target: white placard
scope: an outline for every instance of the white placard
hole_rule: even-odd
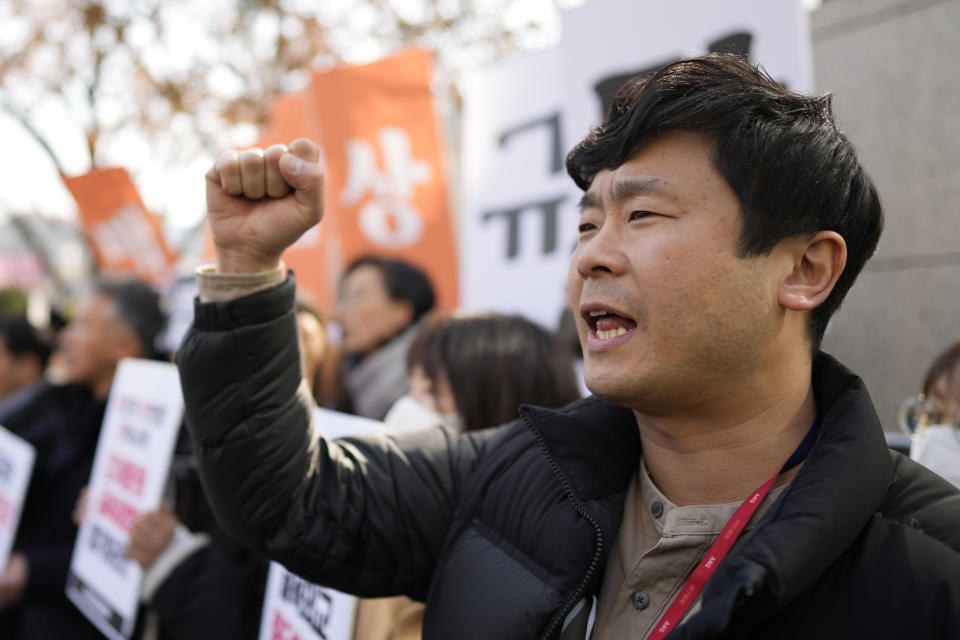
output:
[[[795,90],[810,91],[812,84],[810,45],[806,13],[799,0],[758,0],[643,2],[632,0],[590,0],[580,7],[563,13],[563,37],[557,46],[465,75],[460,85],[464,99],[461,159],[463,217],[460,227],[461,302],[466,309],[520,313],[548,327],[555,327],[566,302],[566,274],[577,231],[579,190],[567,175],[564,164],[566,153],[603,119],[605,103],[624,79],[681,58],[716,51],[739,51],[763,66],[773,77]]]
[[[170,285],[168,293],[167,326],[159,341],[159,345],[165,352],[172,353],[177,350],[194,320],[194,300],[198,292],[195,274],[188,275],[179,277]]]
[[[314,408],[314,424],[326,438],[332,439],[350,436],[383,434],[386,430],[386,425],[379,421],[321,408]]]
[[[357,597],[313,584],[293,574],[274,561],[270,566],[265,593],[259,640],[352,640]],[[376,421],[319,408],[315,410],[315,423],[326,437],[333,438],[355,435],[384,433],[384,424]]]
[[[280,564],[271,562],[266,588],[259,640],[352,640],[353,628],[357,601],[357,597],[313,584],[288,571]]]
[[[29,484],[35,458],[35,450],[32,445],[0,426],[0,573],[7,566]]]
[[[183,411],[183,403],[177,370],[174,364],[127,358],[119,363],[108,401],[89,483],[87,511],[76,540],[66,587],[67,595],[76,605],[108,638],[119,640],[131,637],[136,617],[142,572],[138,564],[125,554],[131,524],[140,513],[156,509],[160,504]]]

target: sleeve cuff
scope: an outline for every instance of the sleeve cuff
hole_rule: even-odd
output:
[[[221,302],[230,301],[277,285],[283,282],[285,277],[285,268],[282,263],[276,268],[269,271],[245,274],[225,274],[217,273],[213,265],[205,265],[197,268],[196,275],[199,299],[203,302]]]
[[[144,572],[140,592],[140,601],[149,602],[163,583],[176,568],[189,556],[202,547],[209,543],[209,537],[205,534],[194,534],[181,524],[175,530],[173,538],[170,543],[156,559],[149,569]]]

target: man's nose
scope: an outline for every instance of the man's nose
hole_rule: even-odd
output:
[[[582,278],[604,274],[619,275],[625,271],[628,262],[622,246],[623,242],[622,230],[613,223],[609,222],[581,242],[575,255],[578,271]]]

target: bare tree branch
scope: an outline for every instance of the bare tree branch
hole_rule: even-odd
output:
[[[32,124],[25,115],[11,105],[7,100],[3,100],[0,104],[5,111],[18,122],[23,129],[35,140],[40,147],[48,156],[60,174],[64,175],[64,170],[59,158],[51,146],[44,137]]]
[[[238,0],[216,10],[190,0],[144,0],[134,3],[111,3],[100,0],[80,0],[64,5],[11,0],[11,11],[23,34],[20,42],[0,43],[0,81],[18,90],[7,92],[4,106],[48,154],[61,174],[63,170],[55,140],[45,139],[26,115],[25,104],[42,104],[51,98],[58,99],[83,137],[91,165],[116,162],[128,165],[135,160],[110,158],[107,150],[119,132],[133,133],[147,143],[162,141],[156,148],[170,148],[173,155],[182,155],[184,149],[214,149],[230,142],[229,135],[238,124],[263,124],[274,96],[302,83],[305,71],[351,59],[358,45],[387,52],[411,44],[435,51],[440,70],[463,61],[479,64],[514,50],[535,25],[511,26],[507,21],[506,0],[481,5],[464,1],[423,0],[419,10],[410,11],[397,0],[359,0],[347,11],[332,11],[323,3],[307,4],[285,0]],[[178,40],[185,20],[191,25],[193,42]],[[372,22],[355,19],[363,13],[377,16]],[[452,83],[452,73],[442,76]]]

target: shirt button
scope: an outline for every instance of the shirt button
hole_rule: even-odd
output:
[[[643,610],[647,608],[650,602],[649,595],[642,591],[637,591],[632,594],[631,599],[633,604],[637,610]]]
[[[657,500],[650,504],[650,511],[654,518],[659,518],[663,513],[664,507],[661,501]]]

